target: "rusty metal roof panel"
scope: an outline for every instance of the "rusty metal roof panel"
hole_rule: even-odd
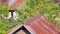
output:
[[[42,15],[39,14],[34,17],[29,19],[24,22],[25,24],[29,24],[34,31],[38,34],[58,34],[59,31],[57,27],[53,26],[55,25],[53,24],[42,16]]]

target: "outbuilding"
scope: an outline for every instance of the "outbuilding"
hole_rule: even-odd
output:
[[[29,19],[28,19],[22,23],[17,25],[16,27],[15,27],[9,32],[6,34],[60,34],[60,30],[55,26],[54,25],[53,23],[42,16],[42,15],[39,14],[35,16]]]

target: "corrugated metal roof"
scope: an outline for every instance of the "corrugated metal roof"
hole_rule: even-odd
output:
[[[36,34],[60,34],[60,30],[57,27],[54,26],[54,24],[51,22],[49,20],[45,19],[42,15],[39,14],[29,19],[27,19],[26,21],[24,21],[24,25],[28,25]],[[27,27],[27,26],[24,26]],[[28,29],[30,29],[28,28]],[[27,29],[27,28],[26,28]],[[14,30],[14,29],[13,29]],[[30,30],[29,31],[30,31]]]
[[[30,19],[29,19],[23,23],[28,24],[29,24],[33,30],[36,30],[34,31],[38,34],[58,34],[58,28],[53,25],[55,24],[51,24],[53,23],[49,21],[39,14],[40,15],[37,15],[34,17]]]

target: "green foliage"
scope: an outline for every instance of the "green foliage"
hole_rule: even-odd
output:
[[[28,18],[26,17],[31,17],[35,15],[40,13],[41,14],[47,19],[51,21],[59,28],[60,28],[60,21],[59,20],[55,20],[56,18],[60,18],[60,14],[58,14],[60,11],[60,6],[59,5],[52,2],[49,1],[51,0],[25,0],[25,2],[24,6],[27,6],[19,10],[17,9],[14,10],[19,14],[19,19],[15,21],[13,19],[13,22],[11,26],[8,24],[8,20],[3,20],[2,21],[1,16],[0,17],[0,34],[5,34],[7,30],[9,30],[15,26],[20,22],[22,22]],[[8,14],[8,4],[6,2],[6,6],[2,6],[2,3],[0,1],[0,15],[2,14],[4,14],[6,17]],[[19,21],[19,22],[18,23],[18,21]]]
[[[0,14],[4,14],[6,17],[8,14],[8,3],[6,2],[4,6],[2,2],[0,2]]]
[[[6,34],[7,26],[7,22],[2,20],[1,19],[0,17],[0,34]]]

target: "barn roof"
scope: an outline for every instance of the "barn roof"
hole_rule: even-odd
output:
[[[26,27],[26,29],[30,32],[32,33],[30,34],[34,33],[32,34],[60,34],[60,30],[56,27],[55,28],[54,24],[51,24],[53,23],[43,17],[43,16],[39,14],[35,16],[29,19],[28,19],[25,21],[24,22],[23,26]],[[19,25],[15,27],[14,28],[9,32],[12,33],[10,32],[15,31],[18,29],[20,29],[18,28],[22,25]],[[15,30],[13,29],[15,28]],[[25,25],[26,26],[24,26],[24,25]]]

